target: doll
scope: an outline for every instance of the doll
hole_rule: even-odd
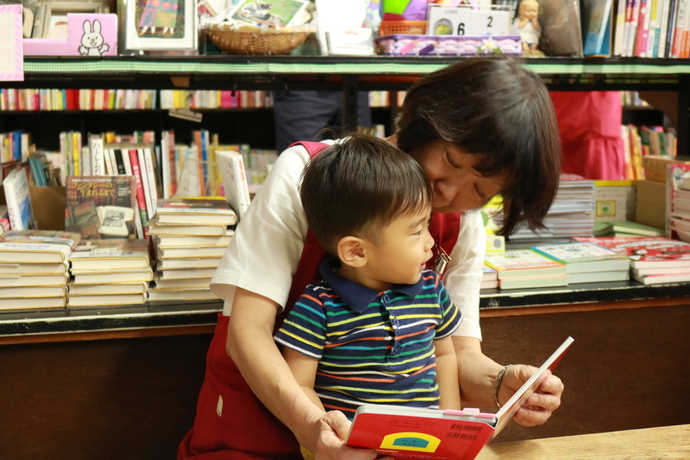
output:
[[[541,27],[538,21],[539,4],[537,0],[522,0],[519,5],[518,10],[518,17],[516,17],[511,27],[511,33],[521,37],[522,47],[524,56],[543,56],[543,53],[537,49],[541,33]]]

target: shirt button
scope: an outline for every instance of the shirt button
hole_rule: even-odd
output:
[[[397,327],[399,322],[397,319],[398,318],[392,318],[391,321],[392,325]]]
[[[383,303],[386,304],[390,302],[390,296],[388,294],[384,294],[382,297]]]

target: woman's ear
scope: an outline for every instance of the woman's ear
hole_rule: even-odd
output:
[[[367,258],[367,253],[365,249],[365,243],[363,239],[353,236],[347,236],[340,239],[337,244],[337,254],[340,261],[344,264],[354,268],[361,268],[366,264]]]

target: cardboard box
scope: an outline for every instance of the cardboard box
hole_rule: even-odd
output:
[[[664,183],[648,180],[639,180],[637,184],[636,222],[657,228],[664,229],[666,225],[666,187]]]

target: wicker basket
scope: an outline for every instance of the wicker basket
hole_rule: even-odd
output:
[[[381,37],[389,35],[403,34],[422,35],[426,34],[427,30],[427,21],[406,21],[382,21],[379,26],[378,36]]]
[[[222,24],[215,24],[206,29],[211,42],[221,50],[230,54],[251,55],[282,55],[287,54],[303,43],[312,32],[310,28],[305,27],[299,28],[286,27],[269,29],[251,26],[234,27]]]

